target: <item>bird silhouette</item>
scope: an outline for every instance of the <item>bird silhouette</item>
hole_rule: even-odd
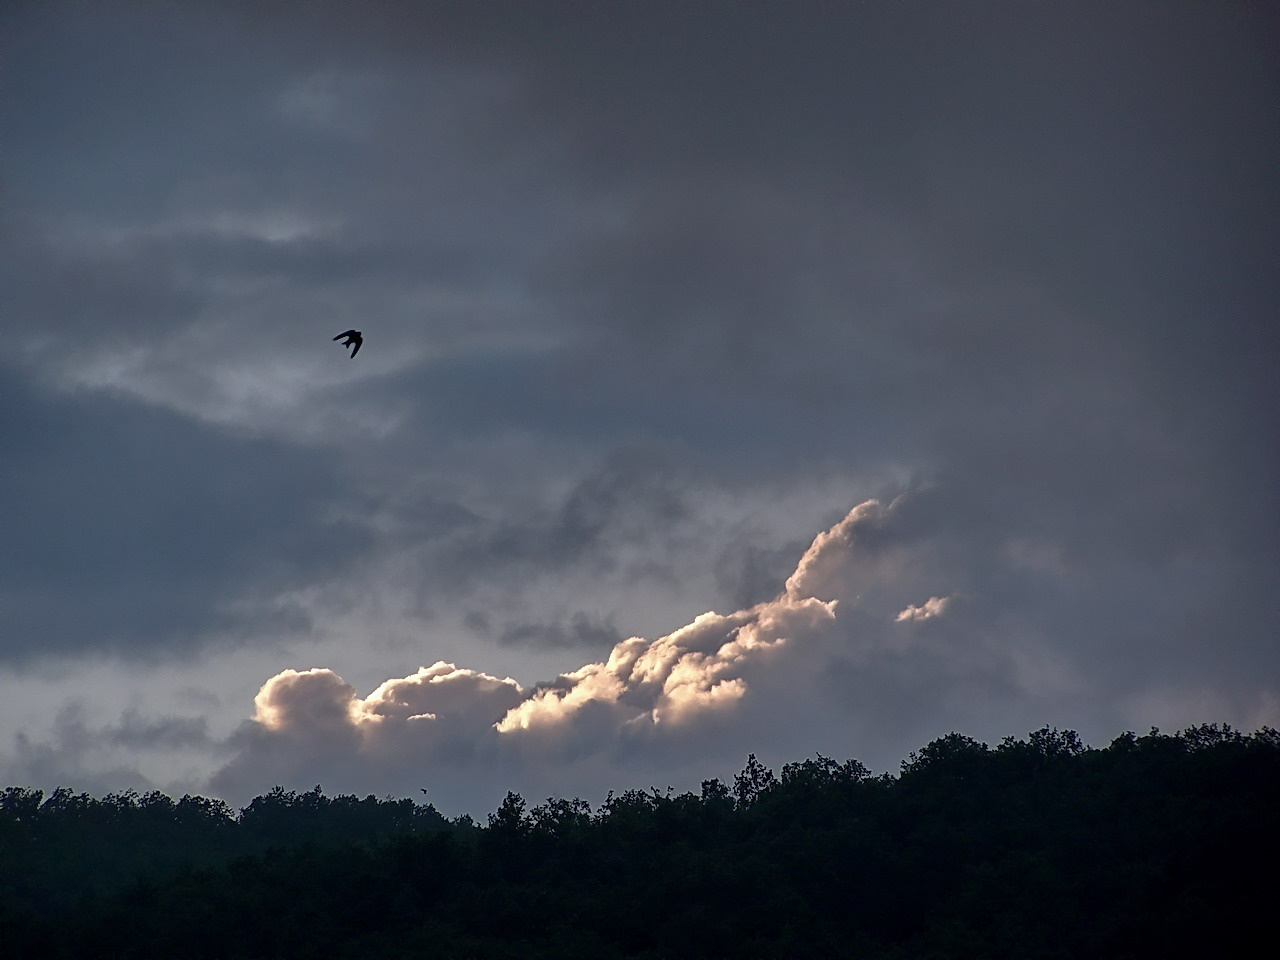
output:
[[[359,350],[363,342],[362,332],[352,329],[333,337],[333,341],[346,339],[342,345],[352,347],[350,356],[353,358]]]

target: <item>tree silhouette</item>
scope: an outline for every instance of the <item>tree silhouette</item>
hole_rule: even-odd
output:
[[[1103,749],[1087,749],[1073,732],[1046,728],[989,746],[953,732],[910,755],[898,776],[873,776],[861,763],[818,756],[785,764],[778,778],[752,754],[731,788],[719,780],[703,780],[699,794],[652,789],[611,794],[595,811],[583,800],[554,797],[532,807],[512,791],[480,828],[469,816],[447,821],[428,803],[273,789],[236,812],[217,800],[124,792],[97,799],[60,788],[48,795],[18,786],[0,792],[0,938],[5,955],[59,958],[304,958],[357,955],[562,958],[759,957],[1106,957],[1243,955],[1268,932],[1272,868],[1280,846],[1270,826],[1280,791],[1280,734],[1268,727],[1248,736],[1225,726],[1203,725],[1175,734],[1123,734]]]

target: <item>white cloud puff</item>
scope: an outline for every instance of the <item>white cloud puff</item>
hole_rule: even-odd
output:
[[[858,531],[881,524],[894,506],[885,507],[877,500],[871,499],[855,507],[838,523],[830,529],[819,534],[800,560],[795,571],[786,581],[784,596],[792,599],[839,596],[842,592],[842,579],[847,570],[851,551]]]
[[[461,668],[444,661],[438,661],[430,667],[423,667],[410,676],[386,681],[360,702],[356,720],[367,722],[405,722],[420,719],[436,719],[466,728],[492,726],[495,716],[500,716],[523,698],[524,692],[518,683],[510,678],[501,679],[481,672]]]
[[[627,725],[678,725],[696,718],[699,714],[724,708],[743,698],[748,690],[747,673],[762,664],[793,637],[809,634],[820,624],[834,619],[836,602],[807,598],[800,599],[784,594],[779,598],[727,616],[709,612],[698,616],[691,624],[652,642],[635,637],[617,645],[606,662],[591,664],[561,678],[566,683],[539,691],[509,712],[495,728],[502,734],[559,726],[589,704],[605,705]]]
[[[255,698],[256,711],[254,722],[263,729],[285,735],[355,733],[368,738],[384,725],[438,720],[463,729],[488,727],[523,699],[523,691],[516,681],[462,668],[443,660],[406,677],[387,680],[362,700],[354,688],[329,668],[315,668],[304,671],[287,669],[266,681]]]
[[[932,596],[920,605],[909,605],[898,614],[895,622],[922,621],[938,617],[945,611],[950,602],[950,597]]]
[[[350,725],[356,700],[354,688],[328,668],[314,668],[303,671],[288,669],[267,680],[255,697],[255,721],[268,731],[309,731],[322,732],[346,728]]]

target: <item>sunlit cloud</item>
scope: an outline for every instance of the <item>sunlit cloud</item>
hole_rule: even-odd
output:
[[[461,668],[444,661],[438,661],[430,667],[422,667],[413,675],[384,682],[359,704],[358,721],[370,722],[397,721],[404,722],[419,719],[436,719],[462,727],[481,728],[494,725],[494,717],[518,703],[524,694],[519,684],[509,677],[501,679],[479,671]]]
[[[478,671],[457,668],[454,664],[439,661],[429,667],[423,667],[410,676],[386,680],[367,697],[359,698],[354,687],[328,668],[286,669],[267,681],[255,697],[255,723],[264,729],[288,735],[338,731],[372,735],[385,723],[408,723],[427,720],[440,720],[463,728],[492,726],[504,712],[519,701],[524,691],[510,678],[500,679]]]
[[[898,614],[896,622],[928,620],[942,615],[951,601],[951,597],[944,597],[932,596],[923,603],[916,605],[909,605]]]
[[[794,637],[803,637],[834,617],[836,602],[785,596],[727,616],[710,612],[700,615],[691,624],[652,642],[634,637],[616,646],[607,662],[591,664],[561,678],[568,686],[541,690],[509,712],[495,727],[501,734],[558,726],[589,705],[607,705],[618,719],[629,725],[680,725],[707,711],[726,709],[745,696],[749,687],[745,673],[765,663]]]
[[[660,742],[678,745],[708,725],[735,719],[751,702],[758,686],[769,690],[772,673],[802,666],[832,638],[841,597],[851,591],[848,563],[863,533],[882,523],[892,508],[867,500],[814,540],[776,598],[726,614],[709,611],[658,639],[631,637],[616,644],[607,657],[526,689],[517,681],[439,661],[410,675],[385,681],[364,697],[330,668],[285,669],[264,683],[256,697],[256,713],[235,739],[240,754],[213,779],[216,787],[234,791],[256,777],[349,766],[366,771],[396,762],[449,763],[527,764],[539,757],[579,757]]]
[[[255,697],[255,721],[267,730],[285,732],[329,733],[345,731],[353,723],[357,700],[354,688],[330,669],[313,668],[302,671],[287,669],[268,680]]]

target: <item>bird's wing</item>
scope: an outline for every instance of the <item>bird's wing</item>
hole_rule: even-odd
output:
[[[353,330],[348,330],[347,332],[341,333],[333,338],[334,341],[357,334],[357,331]]]
[[[357,337],[353,342],[353,348],[350,356],[353,358],[359,350],[361,346],[363,341],[361,337]]]

